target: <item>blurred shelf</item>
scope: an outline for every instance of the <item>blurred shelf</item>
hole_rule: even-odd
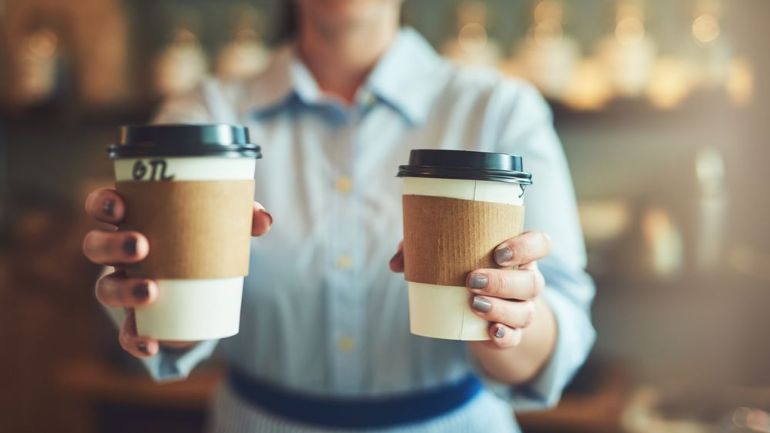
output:
[[[14,125],[18,123],[25,124],[45,124],[68,123],[76,121],[79,125],[121,123],[130,122],[143,123],[148,121],[157,108],[160,101],[146,101],[103,106],[91,106],[69,101],[56,100],[28,107],[15,107],[0,104],[0,126],[4,120],[13,121]]]
[[[632,123],[650,120],[671,120],[676,121],[693,116],[718,113],[741,113],[749,108],[735,106],[723,91],[704,89],[693,93],[676,107],[669,109],[658,109],[643,97],[635,98],[616,98],[600,109],[592,110],[582,110],[573,108],[556,99],[547,99],[558,122],[615,122]],[[97,123],[128,119],[139,121],[147,121],[157,108],[161,100],[153,99],[103,106],[94,106],[67,100],[55,100],[29,107],[14,107],[0,100],[0,119],[29,120],[41,123],[63,118],[68,119],[76,118],[81,121]]]
[[[127,371],[93,359],[80,359],[63,363],[56,373],[57,382],[61,390],[68,395],[77,397],[93,403],[132,406],[150,406],[174,409],[203,410],[206,406],[213,391],[223,376],[223,370],[215,368],[202,369],[194,373],[186,380],[163,383],[154,382],[145,372]]]
[[[703,120],[703,116],[730,113],[742,113],[750,109],[751,105],[743,106],[735,106],[723,91],[703,89],[692,93],[677,106],[669,109],[660,109],[644,98],[618,98],[614,99],[601,109],[593,110],[579,110],[571,107],[557,100],[547,99],[558,122],[598,122],[630,124],[641,123],[651,120],[671,122],[678,122],[684,119],[698,118]]]

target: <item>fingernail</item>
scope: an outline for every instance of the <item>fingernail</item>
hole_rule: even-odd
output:
[[[149,298],[149,285],[146,283],[140,283],[133,288],[133,295],[136,300],[140,301],[144,301]]]
[[[472,308],[480,312],[487,313],[492,309],[492,305],[490,301],[485,298],[477,296],[474,296],[472,304]]]
[[[513,251],[509,247],[505,246],[499,248],[495,250],[494,255],[495,260],[498,264],[502,264],[510,261],[513,257]]]
[[[473,273],[470,277],[469,284],[470,288],[479,289],[485,288],[488,283],[488,278],[485,274],[477,273]]]
[[[271,214],[269,212],[263,211],[265,215],[269,218],[269,225],[272,225],[273,223],[273,218]]]
[[[137,349],[141,352],[147,354],[149,354],[149,351],[146,342],[141,342],[137,343]]]
[[[123,249],[126,254],[130,256],[134,256],[137,252],[137,239],[133,237],[129,237],[124,241],[123,245]]]
[[[494,336],[499,339],[504,337],[505,335],[505,328],[501,325],[497,325],[496,328]]]
[[[104,202],[102,212],[107,216],[112,217],[114,216],[115,206],[115,201],[111,199],[109,199]]]

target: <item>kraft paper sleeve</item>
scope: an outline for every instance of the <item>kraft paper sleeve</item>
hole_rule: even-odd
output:
[[[523,225],[524,206],[440,197],[413,195],[403,195],[405,277],[407,281],[422,283],[453,286],[465,286],[467,273],[478,268],[495,268],[500,267],[494,262],[493,251],[500,243],[521,233]]]
[[[127,266],[126,271],[129,276],[138,276],[159,279],[190,279],[223,278],[248,275],[254,187],[254,180],[222,181],[138,182],[130,181],[116,182],[117,191],[125,200],[127,212],[120,229],[140,231],[148,238],[150,247],[148,257],[138,264]]]

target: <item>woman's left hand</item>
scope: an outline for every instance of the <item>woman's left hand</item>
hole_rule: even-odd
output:
[[[476,314],[490,322],[489,331],[491,340],[479,343],[500,348],[509,348],[517,346],[521,342],[523,330],[530,326],[535,319],[536,304],[545,284],[544,278],[537,265],[537,261],[547,256],[550,250],[550,237],[541,231],[530,231],[505,241],[494,250],[494,260],[500,268],[478,269],[469,273],[466,280],[466,286],[470,292],[469,301],[472,309]],[[401,244],[397,253],[390,261],[390,268],[396,272],[402,272],[404,265]]]

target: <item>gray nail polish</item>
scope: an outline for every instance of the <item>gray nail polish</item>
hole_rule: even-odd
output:
[[[498,325],[495,332],[495,337],[499,339],[499,338],[503,338],[505,334],[505,329],[503,326],[499,325]]]
[[[482,297],[474,296],[472,304],[472,308],[480,312],[487,313],[492,309],[492,305],[490,301]]]
[[[149,351],[146,343],[144,342],[140,342],[138,343],[137,344],[137,349],[141,352],[147,354],[149,353]]]
[[[141,301],[145,301],[149,296],[149,287],[147,283],[140,283],[133,288],[133,295],[136,300]]]
[[[502,247],[495,250],[494,255],[495,261],[500,264],[510,261],[513,257],[513,251],[508,247]]]
[[[137,239],[133,237],[130,237],[125,240],[123,244],[123,250],[127,255],[132,256],[136,255],[137,251]]]
[[[485,288],[488,283],[488,278],[486,275],[478,273],[473,273],[470,277],[469,284],[470,288],[479,289]]]
[[[104,202],[102,212],[107,216],[112,217],[114,216],[115,206],[115,201],[111,199],[109,199]]]

